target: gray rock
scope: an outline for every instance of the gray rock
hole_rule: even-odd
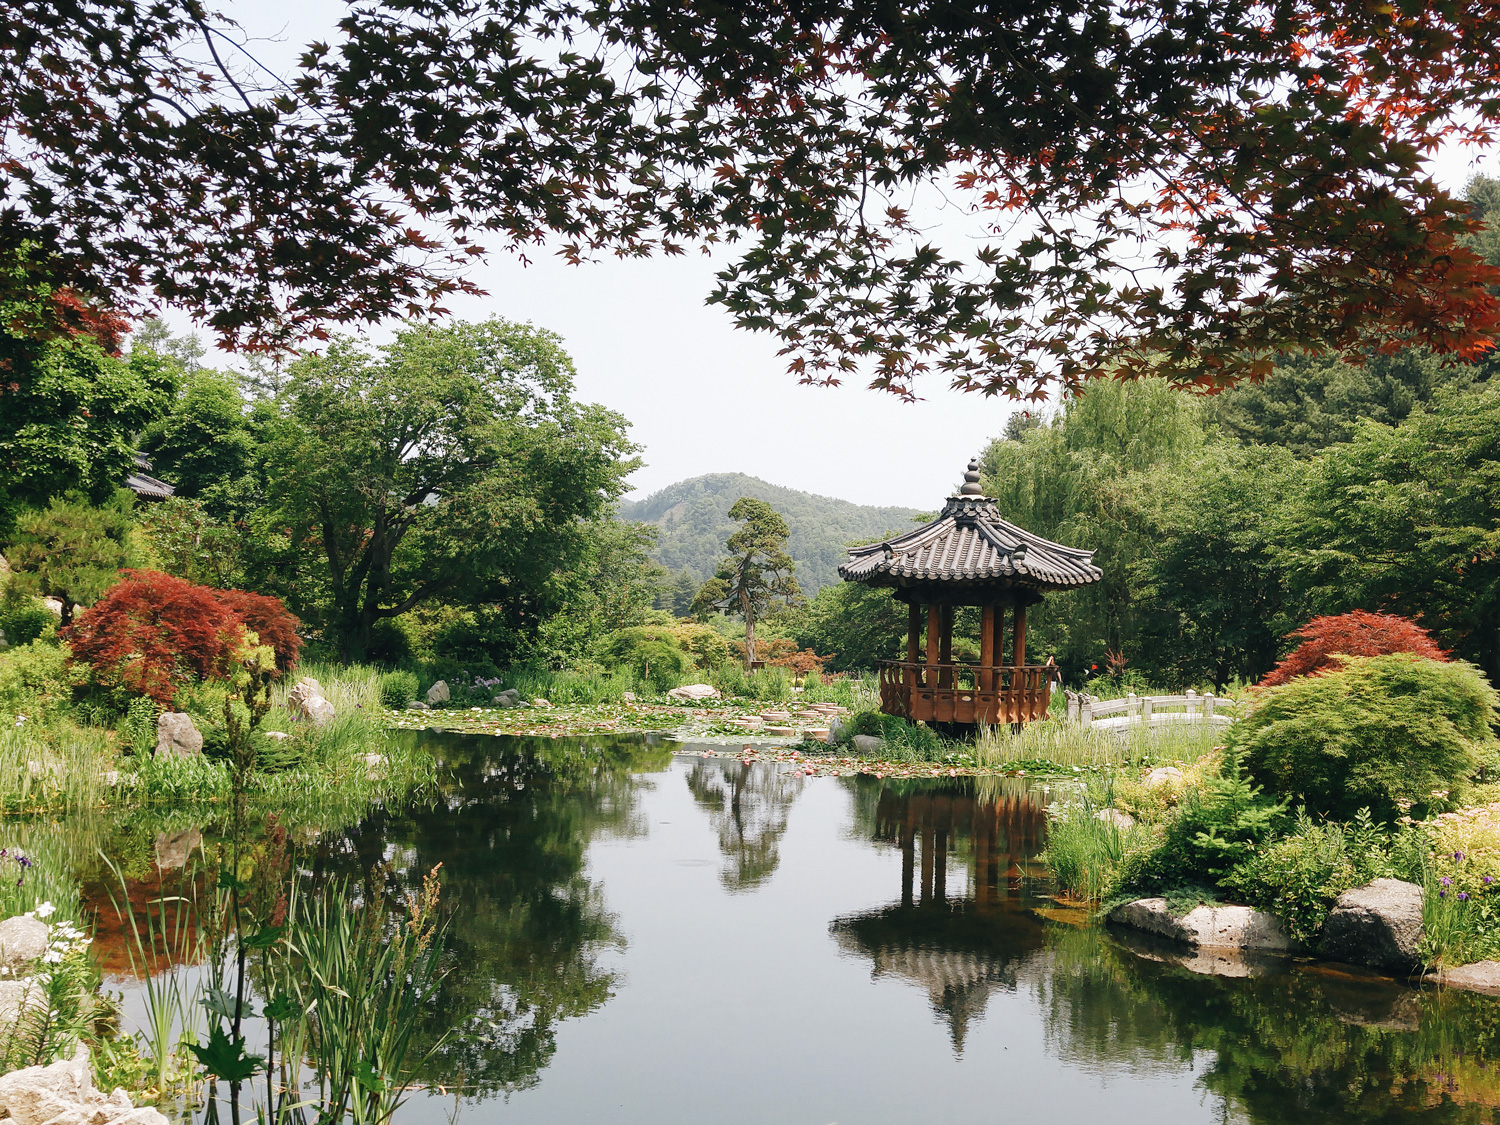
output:
[[[419,700],[413,700],[408,702],[407,709],[425,711],[430,709],[428,704]]]
[[[107,1097],[94,1087],[88,1049],[80,1043],[73,1058],[44,1066],[29,1067],[0,1076],[0,1117],[10,1118],[16,1125],[167,1125],[167,1118],[151,1107],[134,1108],[124,1090],[117,1090]]]
[[[539,708],[550,709],[553,705],[547,699],[540,697],[534,697],[530,702],[530,706]]]
[[[202,838],[200,830],[193,829],[175,833],[160,832],[156,837],[154,847],[157,865],[161,870],[179,869],[185,867],[191,853],[202,848]]]
[[[1111,807],[1098,810],[1095,814],[1095,819],[1110,824],[1122,832],[1134,827],[1135,821],[1131,815],[1119,809]]]
[[[1428,974],[1424,979],[1428,982],[1491,995],[1500,995],[1500,961],[1486,960]]]
[[[700,683],[680,686],[667,691],[668,698],[681,701],[694,701],[720,697],[719,691],[710,685]]]
[[[1183,777],[1182,771],[1178,768],[1173,766],[1156,767],[1149,772],[1144,780],[1144,784],[1149,788],[1153,788],[1163,785],[1177,783],[1181,781]]]
[[[1110,923],[1184,943],[1196,949],[1224,949],[1282,953],[1290,953],[1296,947],[1277,916],[1247,906],[1229,905],[1213,906],[1199,905],[1180,917],[1171,914],[1165,899],[1160,897],[1136,900],[1118,907],[1107,916]]]
[[[0,921],[0,968],[11,974],[18,974],[40,958],[46,951],[48,944],[49,928],[45,922],[33,917],[17,916]]]
[[[288,708],[294,718],[311,722],[316,725],[323,725],[336,717],[336,710],[326,698],[319,682],[315,679],[307,677],[300,680],[291,690],[288,697]]]
[[[1411,972],[1420,964],[1419,948],[1423,935],[1421,886],[1395,879],[1378,879],[1367,885],[1347,891],[1340,895],[1322,930],[1319,953],[1325,958],[1397,973]]]
[[[176,712],[165,712],[159,716],[157,724],[157,740],[154,757],[173,757],[186,758],[202,755],[203,736],[196,728],[190,715]]]
[[[430,687],[426,694],[426,702],[430,705],[451,701],[451,695],[449,687],[445,680],[439,680]]]
[[[843,741],[849,728],[849,723],[837,716],[832,716],[829,721],[828,734],[828,742],[833,743]]]
[[[631,691],[626,691],[622,693],[621,700],[625,703],[632,703],[636,701],[636,694]]]
[[[520,692],[516,689],[512,688],[503,690],[492,697],[492,702],[495,706],[505,709],[515,708],[520,705]]]
[[[883,741],[880,737],[871,735],[855,735],[852,739],[853,748],[861,755],[875,755],[881,753],[883,749]]]

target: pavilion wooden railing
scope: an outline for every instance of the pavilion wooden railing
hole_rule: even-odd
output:
[[[1002,665],[986,666],[970,664],[882,661],[880,672],[881,711],[915,721],[929,721],[997,725],[1029,722],[1046,718],[1056,669],[1042,665]]]

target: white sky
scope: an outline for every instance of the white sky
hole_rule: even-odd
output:
[[[612,261],[575,267],[535,254],[529,267],[498,253],[469,274],[489,296],[450,301],[453,315],[473,321],[496,315],[552,329],[562,337],[578,368],[578,398],[610,406],[629,419],[646,464],[631,480],[637,497],[687,477],[713,472],[743,472],[781,485],[869,504],[935,508],[960,479],[965,462],[1001,431],[1012,403],[949,391],[941,378],[918,387],[925,400],[912,404],[856,384],[829,389],[800,386],[787,372],[772,337],[736,330],[726,312],[703,303],[713,284],[714,263],[695,255],[672,259]],[[302,44],[329,36],[345,5],[338,0],[226,0],[222,9],[254,37],[276,36],[280,44],[257,44],[257,55],[274,67],[291,67]],[[1443,185],[1460,189],[1475,171],[1500,174],[1493,151],[1481,162],[1468,151],[1442,153],[1435,169]],[[191,327],[183,316],[166,315],[177,332]]]

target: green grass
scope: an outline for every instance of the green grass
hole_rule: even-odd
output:
[[[109,773],[116,769],[116,757],[108,731],[76,725],[63,716],[22,720],[0,714],[0,763],[0,814],[46,812],[70,812],[100,806],[110,792]]]
[[[1110,891],[1130,834],[1140,829],[1122,830],[1109,820],[1098,818],[1103,806],[1085,790],[1073,800],[1059,803],[1051,812],[1048,824],[1047,843],[1042,857],[1059,889],[1075,900],[1090,903],[1100,903]]]
[[[977,733],[970,750],[978,765],[993,768],[1013,766],[1028,768],[1054,766],[1069,769],[1101,769],[1154,761],[1173,762],[1192,761],[1222,744],[1224,730],[1213,725],[1197,723],[1133,728],[1122,734],[1055,720],[1026,724],[1018,735],[1006,727],[984,727]]]

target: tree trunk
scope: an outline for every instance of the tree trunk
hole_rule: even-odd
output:
[[[754,619],[753,612],[749,604],[749,599],[742,596],[742,606],[746,622],[746,670],[752,669],[755,661],[755,654]]]

